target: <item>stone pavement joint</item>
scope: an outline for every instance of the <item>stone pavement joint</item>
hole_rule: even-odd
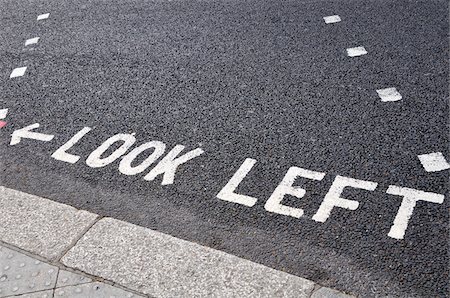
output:
[[[83,237],[61,260],[64,265],[75,268],[90,274],[107,278],[126,287],[157,297],[264,297],[308,297],[313,290],[314,282],[249,261],[229,254],[128,223],[110,218],[104,218],[94,225]]]
[[[70,206],[0,186],[0,211],[2,216],[0,216],[0,240],[43,257],[50,260],[58,259],[63,252],[71,246],[76,239],[94,222],[98,215],[85,211],[76,209]]]
[[[101,297],[196,297],[201,296],[232,297],[288,297],[309,298],[334,297],[339,298],[352,297],[334,290],[320,287],[312,281],[252,262],[227,253],[184,240],[153,230],[110,218],[101,218],[97,215],[42,198],[3,187],[0,187],[0,283],[0,297],[23,294],[26,298],[43,297]]]
[[[66,297],[68,298],[77,297],[145,297],[101,282],[95,281],[88,277],[75,273],[64,270],[9,248],[0,245],[0,297],[6,297],[14,295],[20,297],[35,298]]]
[[[102,218],[101,216],[97,216],[94,220],[81,231],[78,236],[74,238],[70,244],[64,249],[62,251],[57,258],[58,261],[60,261],[63,256],[74,246],[78,243],[78,242],[87,232],[90,229]]]

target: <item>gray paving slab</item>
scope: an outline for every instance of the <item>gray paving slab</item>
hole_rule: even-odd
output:
[[[57,288],[61,287],[78,285],[92,282],[92,279],[82,275],[71,272],[64,270],[60,270],[57,281],[56,286]]]
[[[144,297],[129,291],[100,282],[94,280],[81,274],[67,271],[41,261],[33,257],[0,245],[0,298],[7,297],[39,298],[62,297],[102,298],[105,297],[112,298],[116,297],[119,298]]]
[[[70,286],[56,289],[54,293],[54,297],[65,298],[71,298],[75,297],[84,298],[98,298],[102,297],[115,298],[133,298],[144,297],[121,289],[104,283],[97,282],[93,282],[75,286]]]
[[[6,297],[12,295],[16,295],[52,289],[55,287],[58,271],[58,267],[53,266],[32,258],[26,255],[12,250],[5,247],[0,247],[0,297]]]
[[[61,260],[67,266],[77,268],[85,272],[102,277],[132,289],[159,297],[300,297],[309,297],[314,286],[313,282],[245,260],[244,259],[155,231],[110,218],[105,218],[96,223]]]
[[[53,290],[44,290],[46,291],[42,291],[31,293],[29,293],[17,296],[17,297],[24,298],[52,298],[53,296]]]
[[[39,197],[0,186],[0,211],[2,216],[0,216],[0,240],[11,244],[49,259],[54,259],[61,255],[84,230],[96,219],[97,215]]]
[[[355,298],[355,296],[352,296],[341,292],[334,289],[329,288],[325,287],[322,287],[317,290],[311,295],[311,298]]]

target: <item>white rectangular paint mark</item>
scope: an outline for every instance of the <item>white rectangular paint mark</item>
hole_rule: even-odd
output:
[[[325,23],[329,24],[332,23],[336,23],[341,21],[341,19],[339,15],[331,15],[333,16],[329,16],[323,17],[323,18],[325,22]]]
[[[348,48],[346,49],[347,53],[348,56],[351,57],[361,56],[367,54],[367,52],[365,48],[362,46],[358,46],[360,47]]]
[[[2,119],[6,118],[8,111],[8,109],[0,109],[0,119]]]
[[[33,44],[37,44],[39,40],[39,37],[33,37],[35,38],[27,39],[25,42],[25,46],[31,45]]]
[[[445,158],[441,152],[436,152],[432,153],[420,155],[417,155],[422,165],[427,172],[435,172],[445,170],[450,168],[450,164],[447,162]]]
[[[48,19],[47,18],[49,17],[49,13],[45,13],[47,14],[42,14],[37,17],[38,22],[40,20]]]
[[[391,88],[380,89],[376,90],[376,91],[381,99],[382,102],[388,102],[401,100],[402,98],[401,94],[399,93],[395,87],[389,87]]]
[[[10,75],[10,78],[20,77],[24,75],[26,71],[27,67],[18,67],[20,68],[15,68]]]

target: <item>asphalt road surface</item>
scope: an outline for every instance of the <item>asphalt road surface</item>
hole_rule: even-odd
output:
[[[448,245],[449,241],[448,151],[448,1],[435,0],[309,0],[243,0],[73,0],[5,0],[0,3],[0,108],[4,117],[0,130],[1,185],[45,197],[103,215],[123,220],[211,247],[363,297],[381,296],[408,297],[449,297]],[[188,160],[169,161],[176,144],[185,147],[178,157],[198,148]],[[79,141],[53,153],[86,126]],[[351,58],[347,49],[362,46],[368,53]],[[49,135],[28,134],[16,130],[39,122],[32,132]],[[132,150],[149,141],[148,148],[133,159]],[[12,70],[27,66],[24,75],[10,78]],[[338,15],[342,21],[327,24],[322,17]],[[397,88],[386,98],[375,90]],[[418,155],[441,152],[430,157],[421,164]],[[97,148],[116,134],[119,141]],[[25,40],[39,36],[38,43],[25,46]],[[37,15],[49,13],[48,19],[36,20]],[[281,187],[277,187],[292,166],[292,170]]]

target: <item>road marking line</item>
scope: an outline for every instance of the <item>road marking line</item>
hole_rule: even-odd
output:
[[[0,119],[2,119],[6,118],[8,111],[8,109],[1,109],[0,112]],[[6,126],[7,124],[7,122],[2,120],[0,120],[0,128],[2,128]]]
[[[341,19],[339,15],[331,15],[333,16],[329,16],[323,17],[323,18],[326,24],[336,23],[341,21]]]
[[[427,172],[435,172],[445,170],[450,168],[450,165],[446,160],[444,156],[441,152],[435,152],[433,153],[418,155],[418,157],[422,165]]]
[[[49,13],[45,13],[47,14],[42,14],[37,17],[38,22],[40,20],[44,20],[48,18],[49,17]]]
[[[376,90],[376,91],[381,99],[382,102],[389,102],[401,100],[402,98],[401,94],[399,93],[395,87],[389,87],[391,88],[380,89]]]
[[[0,109],[0,119],[2,119],[6,118],[8,111],[7,107],[6,109]]]
[[[363,46],[358,46],[360,47],[348,48],[346,49],[347,53],[348,56],[351,57],[361,56],[367,54],[368,52],[366,50]]]
[[[25,46],[31,45],[33,44],[37,44],[40,38],[41,37],[33,37],[35,38],[27,39],[25,42]]]
[[[18,67],[20,68],[15,68],[10,75],[10,78],[20,77],[24,75],[27,69],[27,67]]]

